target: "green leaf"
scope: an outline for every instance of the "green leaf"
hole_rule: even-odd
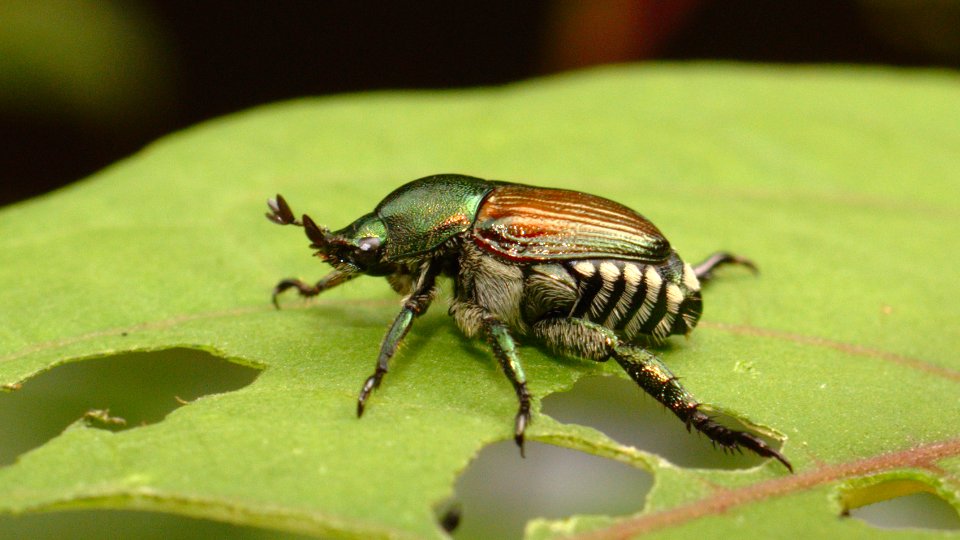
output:
[[[841,68],[759,68],[693,65],[610,68],[495,89],[448,92],[384,93],[282,103],[219,119],[161,140],[132,157],[62,191],[0,211],[0,383],[10,390],[63,363],[128,352],[185,347],[205,350],[263,372],[246,388],[199,398],[152,424],[115,432],[81,421],[0,471],[0,513],[86,508],[147,509],[318,535],[415,538],[442,537],[432,509],[450,495],[455,477],[485,445],[510,438],[516,398],[483,344],[462,337],[440,303],[416,325],[362,420],[355,419],[355,399],[399,302],[382,279],[362,278],[310,302],[284,297],[281,312],[269,305],[269,288],[282,277],[318,278],[327,269],[310,257],[301,231],[273,226],[262,217],[265,199],[280,191],[294,208],[333,228],[362,215],[401,182],[444,171],[583,190],[618,200],[649,216],[691,261],[720,248],[748,255],[762,266],[759,278],[726,270],[705,293],[706,312],[700,329],[660,353],[697,397],[786,438],[783,450],[798,470],[791,476],[776,462],[745,470],[686,469],[588,430],[536,414],[529,438],[591,452],[646,469],[657,479],[647,501],[636,501],[637,515],[532,522],[526,532],[536,538],[592,529],[604,536],[656,531],[675,536],[734,533],[742,528],[774,534],[871,534],[862,521],[837,519],[841,510],[871,501],[870,490],[889,479],[935,493],[960,509],[960,376],[957,266],[960,81],[954,74]],[[521,350],[536,402],[588,374],[615,373],[614,367],[557,359],[530,345]]]

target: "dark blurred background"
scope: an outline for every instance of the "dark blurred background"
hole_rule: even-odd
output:
[[[448,88],[499,84],[596,64],[642,61],[710,59],[776,63],[847,63],[960,68],[960,2],[897,0],[598,0],[443,2],[291,1],[251,2],[160,0],[2,0],[0,12],[0,205],[40,194],[83,177],[135,151],[161,135],[207,119],[260,104],[299,96],[400,88]]]

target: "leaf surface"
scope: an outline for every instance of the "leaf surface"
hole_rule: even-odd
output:
[[[263,218],[265,199],[280,191],[294,208],[335,229],[368,212],[398,184],[429,174],[450,172],[586,191],[622,202],[654,221],[684,258],[694,261],[719,248],[750,256],[763,270],[758,279],[730,269],[705,292],[705,317],[689,340],[677,339],[660,353],[697,397],[780,434],[798,474],[790,476],[776,463],[739,471],[686,469],[583,429],[535,416],[530,438],[585,450],[649,469],[657,482],[633,517],[534,521],[526,532],[535,538],[586,530],[602,536],[657,531],[667,536],[739,531],[870,534],[861,521],[837,519],[849,483],[908,476],[960,508],[960,357],[960,296],[956,280],[960,154],[960,79],[951,74],[838,68],[753,68],[707,65],[605,68],[498,89],[445,92],[385,93],[292,101],[218,119],[165,138],[126,160],[58,192],[0,211],[0,384],[11,390],[59,364],[126,352],[184,347],[201,349],[263,371],[247,388],[200,398],[153,424],[115,433],[80,422],[0,471],[0,511],[8,513],[89,507],[156,510],[285,530],[348,537],[441,537],[432,509],[449,495],[455,478],[485,444],[510,438],[516,398],[483,343],[463,339],[440,301],[417,323],[362,420],[355,419],[355,399],[399,302],[382,279],[362,278],[309,302],[285,296],[281,312],[269,305],[269,290],[280,277],[315,279],[328,270],[309,255],[301,230],[273,226]],[[521,349],[532,392],[539,398],[570,388],[581,375],[616,372],[615,367],[554,358],[534,346]]]

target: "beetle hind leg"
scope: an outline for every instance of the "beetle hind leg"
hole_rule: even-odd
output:
[[[686,424],[688,431],[692,427],[726,450],[738,450],[745,448],[763,457],[776,459],[792,472],[792,465],[780,452],[766,444],[763,440],[750,433],[727,428],[699,410],[701,404],[684,388],[675,375],[653,354],[643,349],[630,345],[620,345],[613,350],[612,356],[641,388],[666,406]]]
[[[763,457],[778,459],[791,473],[793,468],[790,462],[778,451],[770,447],[761,439],[747,432],[730,429],[720,424],[701,411],[694,409],[686,421],[688,429],[692,426],[709,437],[712,441],[721,446],[724,450],[732,450],[741,451],[741,448],[746,448]]]
[[[699,281],[704,282],[711,280],[715,269],[723,265],[734,264],[744,266],[751,270],[755,275],[759,271],[756,265],[749,259],[726,252],[716,252],[701,262],[693,266],[694,272]]]
[[[574,318],[554,318],[541,321],[533,326],[534,333],[546,342],[548,346],[562,353],[600,361],[604,361],[612,357],[643,390],[668,408],[685,423],[688,429],[693,428],[707,436],[713,442],[728,450],[738,450],[742,447],[764,457],[777,459],[792,472],[792,466],[782,454],[769,446],[761,439],[749,433],[726,428],[698,409],[702,405],[683,386],[678,379],[656,356],[642,348],[622,341],[612,330],[596,323]]]

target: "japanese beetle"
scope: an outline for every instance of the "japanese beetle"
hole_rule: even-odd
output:
[[[415,180],[394,190],[375,209],[341,230],[331,232],[305,215],[298,221],[281,195],[268,201],[268,219],[278,224],[303,226],[316,254],[335,269],[313,285],[297,279],[282,279],[273,290],[273,303],[281,292],[294,287],[304,297],[314,296],[360,275],[385,276],[394,290],[405,296],[402,308],[383,340],[374,373],[362,384],[356,412],[360,416],[371,393],[381,383],[391,359],[415,318],[425,312],[436,294],[436,278],[447,275],[455,284],[449,313],[468,337],[485,336],[520,400],[514,428],[514,438],[523,453],[524,431],[530,420],[530,398],[514,335],[534,336],[557,353],[599,361],[614,358],[636,383],[685,422],[726,449],[746,448],[762,456],[775,458],[792,471],[792,466],[784,456],[753,434],[724,427],[699,410],[700,405],[663,363],[641,345],[693,330],[702,315],[701,285],[719,265],[734,263],[756,269],[750,261],[727,253],[716,253],[695,266],[683,262],[653,223],[619,203],[585,193],[488,180],[456,174],[441,174]]]

